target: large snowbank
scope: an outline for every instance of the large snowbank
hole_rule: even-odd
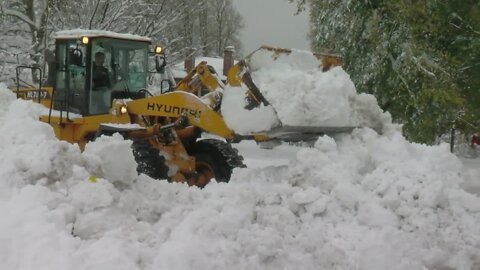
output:
[[[356,89],[348,74],[340,67],[333,68],[324,73],[319,61],[311,52],[295,50],[288,54],[280,54],[267,50],[259,50],[250,56],[249,61],[250,71],[254,81],[262,93],[272,106],[262,107],[250,111],[243,109],[246,88],[240,88],[230,87],[225,90],[224,100],[222,104],[222,112],[228,125],[239,134],[262,131],[266,130],[270,127],[282,124],[288,126],[367,126],[382,132],[384,122],[391,122],[390,114],[382,112],[373,96],[366,94],[357,94]],[[260,125],[255,121],[245,121],[245,119],[256,119],[266,111],[276,112],[277,116],[268,118],[269,122],[262,121]]]
[[[321,137],[312,148],[300,148],[293,160],[262,168],[238,169],[229,184],[211,184],[202,190],[136,175],[129,142],[118,136],[106,137],[89,144],[82,154],[77,146],[56,140],[50,127],[36,120],[41,109],[31,102],[17,100],[4,87],[0,87],[0,260],[3,269],[293,269],[480,269],[480,199],[476,196],[465,192],[458,186],[464,177],[462,165],[457,158],[449,154],[447,146],[431,147],[408,143],[398,131],[392,129],[381,136],[367,128],[337,138]]]

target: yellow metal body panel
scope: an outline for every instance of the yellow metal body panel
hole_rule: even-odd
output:
[[[203,61],[199,64],[192,70],[177,84],[176,89],[178,91],[183,91],[196,94],[200,89],[200,91],[206,88],[210,91],[214,91],[219,88],[223,88],[223,84],[219,78],[211,72],[208,66],[206,61]]]
[[[128,114],[120,115],[108,114],[73,118],[67,119],[66,112],[63,112],[62,118],[55,116],[50,117],[50,123],[48,115],[42,115],[40,118],[41,121],[48,123],[51,125],[57,138],[72,143],[77,143],[80,147],[82,152],[87,142],[87,138],[96,133],[101,123],[126,124],[130,123],[130,118]]]
[[[182,115],[188,116],[189,124],[200,128],[208,132],[222,137],[228,139],[233,138],[234,135],[231,129],[229,129],[221,115],[216,112],[194,95],[183,91],[178,91],[156,96],[127,102],[127,108],[130,114],[140,115],[157,116],[177,118]]]
[[[233,87],[240,87],[242,79],[241,78],[243,75],[244,74],[240,75],[244,70],[245,63],[244,61],[240,61],[229,69],[227,73],[227,84]]]
[[[206,62],[202,62],[201,64],[197,66],[196,71],[200,76],[200,78],[203,83],[210,91],[214,91],[218,89],[220,86],[220,79],[216,76],[213,75],[213,74],[208,67]]]

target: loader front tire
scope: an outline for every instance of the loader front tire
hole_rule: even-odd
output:
[[[168,179],[168,168],[165,164],[165,158],[160,155],[159,151],[151,146],[148,141],[142,140],[135,140],[132,144],[133,153],[137,164],[137,170],[138,174],[143,173],[155,179]]]
[[[226,164],[220,160],[213,159],[210,155],[203,153],[195,153],[194,155],[196,160],[196,164],[195,168],[197,176],[195,186],[203,187],[207,184],[214,178],[219,182],[228,182],[231,176],[231,172]]]
[[[196,171],[197,177],[194,184],[199,187],[203,187],[209,183],[214,177],[217,182],[229,182],[234,167],[245,167],[242,162],[243,158],[239,155],[237,150],[232,148],[230,144],[219,140],[211,139],[207,139],[205,140],[197,141],[189,152],[195,157],[196,163]]]

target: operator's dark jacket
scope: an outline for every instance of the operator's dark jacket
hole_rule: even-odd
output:
[[[97,66],[95,63],[93,66],[93,79],[92,77],[93,84],[93,88],[106,87],[110,88],[110,81],[108,73],[108,69],[102,66]]]

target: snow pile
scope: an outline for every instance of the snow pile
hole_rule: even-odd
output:
[[[381,136],[366,127],[334,139],[327,137],[320,138],[312,148],[301,148],[288,166],[284,163],[262,168],[238,169],[229,184],[210,184],[203,190],[151,179],[143,175],[137,176],[129,142],[119,136],[103,137],[87,146],[82,154],[77,146],[56,140],[49,126],[36,120],[40,110],[33,102],[15,100],[9,91],[0,87],[0,131],[0,259],[4,269],[271,269],[480,269],[480,199],[458,187],[464,176],[458,159],[448,153],[448,146],[430,147],[408,143],[398,131],[392,130]]]
[[[363,129],[337,139],[337,143],[329,137],[320,138],[313,149],[304,149],[299,152],[295,164],[289,168],[289,183],[300,188],[299,192],[293,195],[293,199],[300,209],[298,215],[307,219],[318,217],[317,227],[322,228],[322,236],[316,239],[324,239],[326,244],[334,243],[334,249],[343,253],[338,262],[349,261],[358,263],[360,269],[431,269],[478,269],[480,265],[480,229],[478,225],[480,218],[480,199],[476,196],[465,192],[458,186],[462,181],[464,169],[458,159],[449,153],[447,145],[432,147],[408,143],[398,131],[381,137],[371,130]],[[312,239],[316,236],[311,234],[308,238]]]
[[[4,83],[0,83],[0,118],[4,117],[5,113],[8,109],[10,105],[16,98],[16,96],[14,92],[10,91]]]
[[[355,87],[348,74],[340,67],[333,68],[326,72],[322,71],[319,61],[311,52],[294,50],[289,54],[284,53],[279,54],[266,50],[259,50],[249,57],[249,64],[254,82],[271,105],[271,107],[261,108],[262,111],[268,110],[277,112],[278,118],[269,118],[270,122],[261,126],[257,125],[256,122],[244,121],[245,118],[255,119],[259,112],[246,110],[242,108],[244,95],[247,89],[243,88],[226,88],[225,93],[226,102],[222,106],[222,111],[228,125],[236,132],[242,134],[259,131],[266,126],[274,126],[280,123],[286,126],[368,126],[381,132],[384,124],[392,121],[389,114],[382,112],[373,96],[366,94],[357,95]],[[238,104],[236,107],[231,104]]]

